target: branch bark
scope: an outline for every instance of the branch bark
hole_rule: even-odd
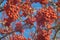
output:
[[[0,0],[0,6],[1,4],[1,3],[5,0]]]
[[[0,38],[0,40],[11,34],[15,32],[16,31],[14,31],[10,32],[9,34],[7,34]]]

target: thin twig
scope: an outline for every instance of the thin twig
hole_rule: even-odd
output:
[[[9,34],[7,34],[0,38],[0,40],[9,35],[15,32],[16,31],[14,31],[10,32]]]

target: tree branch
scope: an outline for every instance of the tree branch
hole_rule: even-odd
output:
[[[0,38],[0,40],[5,37],[15,32],[16,31],[14,31],[10,32],[9,34],[7,34]]]

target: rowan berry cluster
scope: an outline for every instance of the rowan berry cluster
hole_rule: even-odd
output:
[[[28,39],[23,36],[24,35],[19,35],[13,34],[13,36],[10,36],[10,40],[31,40],[29,37]]]
[[[9,38],[11,39],[9,40],[25,40],[27,39],[23,36],[21,35],[17,35],[15,34]]]
[[[23,33],[24,31],[24,29],[22,27],[22,23],[21,22],[17,22],[16,25],[15,30],[20,32]]]
[[[36,20],[36,18],[34,17],[29,17],[25,20],[26,24],[28,24],[33,25],[33,24]]]
[[[50,37],[48,36],[50,36],[48,32],[45,30],[38,30],[37,39],[38,40],[50,40]]]
[[[54,8],[49,7],[47,8],[41,8],[38,12],[36,17],[37,21],[36,19],[37,23],[37,25],[45,25],[46,23],[50,23],[54,22],[55,19],[57,19],[57,16],[53,9]],[[51,19],[52,19],[52,20],[51,21]]]
[[[19,14],[18,14],[20,10],[20,8],[18,4],[16,3],[21,2],[19,0],[13,1],[15,0],[8,0],[5,6],[4,5],[4,9],[8,17],[14,19],[14,20],[18,19]]]
[[[28,15],[32,15],[33,13],[33,8],[31,7],[31,3],[29,2],[25,2],[21,7],[21,8],[23,12],[23,14],[22,15],[26,17]]]
[[[4,18],[4,25],[9,27],[14,20],[10,18]]]
[[[60,1],[56,2],[57,7],[57,11],[60,12]]]
[[[42,4],[48,4],[48,0],[34,0],[34,2],[38,2]]]

